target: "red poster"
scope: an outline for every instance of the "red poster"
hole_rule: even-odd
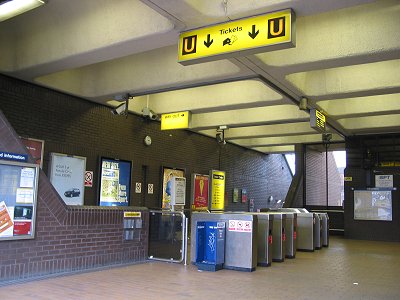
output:
[[[44,142],[43,140],[39,140],[27,138],[22,138],[21,136],[21,140],[28,150],[29,154],[32,156],[35,161],[36,164],[40,165],[41,168],[42,166],[43,152],[44,146]]]
[[[193,206],[193,210],[206,210],[208,209],[209,197],[208,193],[209,185],[209,177],[205,175],[201,175],[195,174],[194,177],[194,189]]]
[[[31,234],[31,224],[33,224],[29,221],[22,221],[24,222],[15,221],[14,224],[14,235],[26,235]]]

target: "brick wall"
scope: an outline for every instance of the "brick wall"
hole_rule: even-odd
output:
[[[268,196],[272,195],[276,199],[284,199],[291,180],[290,171],[282,155],[266,155],[230,144],[220,147],[214,139],[184,130],[161,131],[159,122],[151,122],[131,114],[127,117],[112,115],[109,108],[75,97],[0,75],[0,108],[11,125],[4,125],[0,131],[1,139],[0,150],[11,152],[20,152],[24,151],[16,135],[44,140],[44,163],[40,178],[36,235],[35,240],[0,242],[0,250],[8,255],[0,256],[1,278],[12,279],[56,272],[62,272],[124,262],[143,261],[147,256],[147,228],[142,229],[140,241],[126,242],[122,241],[122,211],[90,207],[97,205],[99,158],[103,156],[132,161],[132,192],[135,182],[140,182],[144,185],[141,194],[132,193],[130,201],[131,206],[160,207],[161,166],[185,168],[187,181],[190,182],[190,173],[199,173],[206,174],[212,169],[226,170],[226,203],[225,210],[248,210],[248,203],[232,203],[233,188],[247,188],[248,199],[254,199],[256,208],[266,207]],[[46,177],[49,166],[49,159],[52,152],[83,156],[87,158],[86,169],[94,172],[94,183],[92,188],[85,188],[85,207],[67,207],[58,196]],[[154,143],[149,147],[144,145],[143,140],[146,135],[150,135]],[[154,194],[147,194],[146,183],[154,183]],[[190,188],[187,188],[187,199],[190,199]],[[144,214],[146,227],[148,216]],[[103,241],[107,241],[106,248]]]
[[[15,280],[49,274],[88,269],[107,265],[143,261],[147,258],[148,212],[142,208],[145,227],[140,230],[139,237],[133,241],[124,241],[122,224],[123,210],[112,208],[104,209],[97,207],[67,207],[63,202],[43,172],[41,171],[39,179],[35,238],[27,240],[0,241],[0,281]],[[27,153],[14,130],[0,111],[0,150],[15,153]],[[133,207],[125,210],[138,210]]]

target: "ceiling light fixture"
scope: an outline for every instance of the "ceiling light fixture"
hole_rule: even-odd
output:
[[[45,4],[47,2],[44,0],[8,0],[2,1],[0,0],[0,22],[11,18],[28,11],[38,7]]]

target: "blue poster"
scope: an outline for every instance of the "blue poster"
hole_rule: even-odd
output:
[[[105,158],[101,158],[101,168],[100,191],[100,206],[128,206],[130,197],[131,169],[131,162],[127,161],[123,161],[114,159]]]

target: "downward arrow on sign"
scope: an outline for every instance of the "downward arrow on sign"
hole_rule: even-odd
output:
[[[248,32],[249,36],[253,39],[258,35],[259,31],[258,29],[256,32],[256,25],[252,25],[252,32]]]
[[[208,48],[210,47],[213,42],[213,39],[210,40],[210,34],[208,34],[207,37],[207,41],[204,41],[204,45]]]

